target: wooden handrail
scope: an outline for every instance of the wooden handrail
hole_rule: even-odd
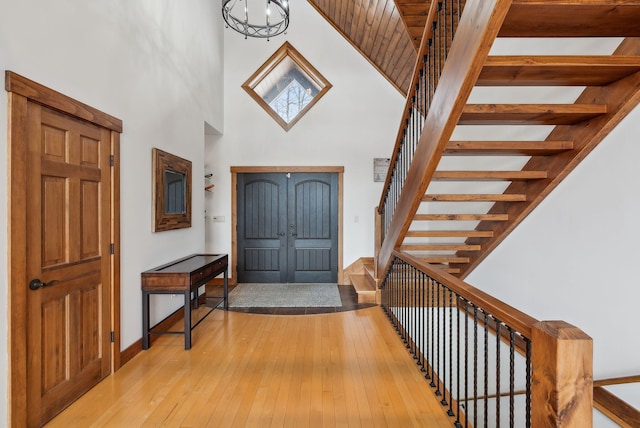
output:
[[[594,387],[600,387],[604,386],[624,384],[631,383],[640,383],[640,375],[634,375],[630,376],[620,377],[604,379],[594,381]]]
[[[496,318],[518,331],[526,337],[531,338],[532,331],[532,327],[539,322],[534,318],[482,291],[446,272],[405,253],[394,251],[393,255],[407,262],[426,273],[432,278],[445,285],[449,289],[485,311],[491,314]]]
[[[619,425],[624,428],[631,428],[640,426],[640,411],[615,395],[600,386],[601,387],[594,387],[593,393],[594,403],[594,407],[610,419]]]
[[[379,272],[385,272],[391,261],[392,252],[400,243],[410,224],[456,125],[485,61],[493,42],[499,31],[505,16],[511,4],[511,0],[468,0],[463,13],[449,54],[428,112],[424,128],[420,136],[413,160],[409,168],[403,189],[380,250],[377,262]]]

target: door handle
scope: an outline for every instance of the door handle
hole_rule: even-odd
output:
[[[58,282],[60,282],[58,280],[54,280],[50,281],[47,283],[43,282],[39,279],[33,279],[29,284],[29,288],[34,291],[40,288],[41,288],[53,285]]]
[[[280,232],[276,234],[277,236],[284,237],[286,234],[287,233],[281,232]]]

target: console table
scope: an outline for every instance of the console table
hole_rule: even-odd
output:
[[[148,349],[150,345],[149,334],[185,334],[185,350],[191,349],[191,331],[207,316],[216,308],[213,308],[192,327],[191,323],[191,293],[195,293],[194,302],[194,307],[198,308],[198,289],[216,276],[224,273],[224,296],[205,296],[206,299],[213,298],[223,298],[224,310],[228,310],[228,256],[224,254],[193,254],[141,273],[143,329],[143,349]],[[150,294],[184,294],[184,331],[152,331],[150,326],[149,313]]]

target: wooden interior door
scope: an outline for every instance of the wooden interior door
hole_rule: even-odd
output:
[[[238,281],[262,283],[304,283],[319,282],[324,283],[337,282],[338,268],[338,173],[251,173],[237,175],[237,191]]]
[[[29,102],[27,120],[26,228],[27,248],[26,260],[27,314],[27,416],[29,426],[40,426],[110,373],[110,313],[111,277],[110,266],[111,206],[110,131],[33,103]]]

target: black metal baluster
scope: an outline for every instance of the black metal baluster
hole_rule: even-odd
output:
[[[435,305],[435,280],[432,278],[430,278],[431,286],[431,358],[430,362],[431,368],[431,379],[430,386],[436,388],[435,377],[435,373],[437,369],[435,362],[436,355],[435,342],[436,329],[435,320],[436,320],[435,313],[436,310]]]
[[[484,427],[488,426],[488,348],[489,350],[488,341],[488,315],[483,309],[484,317],[484,386]]]
[[[510,360],[509,365],[509,424],[510,428],[514,427],[514,405],[515,395],[514,396],[515,383],[515,333],[513,329],[509,328],[510,341],[509,342],[509,356]]]
[[[426,283],[425,284],[425,307],[427,310],[425,313],[425,320],[426,324],[425,329],[425,363],[423,368],[425,371],[425,379],[432,379],[428,368],[432,367],[433,361],[432,357],[429,353],[431,349],[430,342],[432,335],[432,325],[430,322],[430,312],[431,312],[429,303],[431,294],[430,292],[431,282],[431,278],[425,274]]]
[[[478,402],[478,307],[474,305],[474,373],[473,377],[474,383],[474,393],[473,397],[474,407],[474,419],[473,426],[477,428]]]
[[[436,359],[435,372],[438,377],[438,382],[436,382],[436,389],[435,396],[441,396],[440,388],[440,384],[442,379],[442,372],[440,364],[440,343],[442,334],[440,328],[440,312],[441,308],[440,289],[440,283],[434,280],[436,284],[436,291],[437,295],[436,299],[437,303],[437,308],[436,325],[436,332],[437,336],[436,341]]]
[[[447,413],[450,416],[454,416],[453,407],[453,401],[452,397],[453,387],[453,310],[452,291],[447,288],[449,300],[448,302],[449,322],[449,328],[448,326],[449,333],[449,409]]]
[[[501,327],[502,323],[496,319],[496,383],[496,427],[499,428],[500,426],[500,387],[501,369],[500,356],[501,334]]]
[[[443,41],[443,57],[444,61],[446,61],[448,50],[449,41],[448,39],[447,16],[447,1],[442,3],[441,14],[442,37]]]
[[[461,387],[460,364],[460,349],[461,345],[460,340],[461,340],[460,333],[460,305],[463,298],[456,293],[456,334],[457,338],[456,341],[457,345],[456,350],[457,350],[456,355],[456,402],[457,406],[456,415],[456,422],[453,424],[457,427],[461,426],[460,422],[461,392],[460,385]]]
[[[424,323],[424,278],[425,274],[422,272],[420,272],[419,281],[419,304],[417,305],[419,308],[419,315],[418,319],[419,325],[418,332],[419,330],[419,355],[418,364],[421,368],[421,371],[424,372],[424,338],[425,334]]]
[[[465,298],[465,331],[464,335],[465,339],[464,364],[464,394],[465,424],[465,428],[468,428],[468,413],[469,409],[468,404],[468,369],[469,371],[468,362],[469,354],[468,350],[469,340],[468,334],[469,314],[469,303]]]
[[[531,365],[531,343],[529,339],[526,339],[526,402],[526,427],[529,428],[531,427],[531,372],[532,374]]]
[[[418,275],[419,275],[418,271],[414,266],[413,271],[414,274],[413,279],[413,300],[412,305],[413,311],[413,357],[416,362],[419,358],[418,349],[418,304]]]

